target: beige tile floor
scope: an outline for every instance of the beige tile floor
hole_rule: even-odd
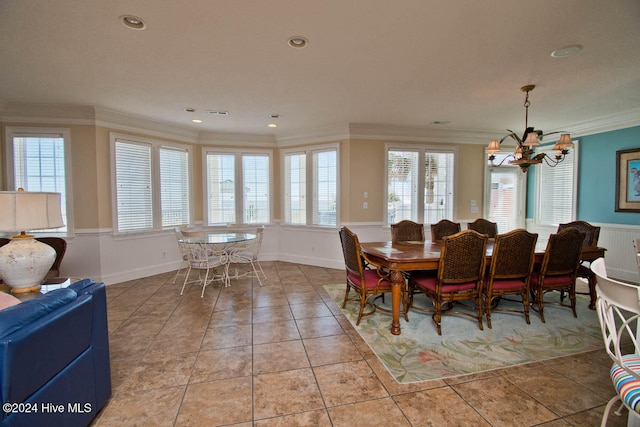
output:
[[[470,376],[405,385],[397,384],[324,291],[323,284],[344,282],[344,271],[280,262],[263,262],[267,278],[263,287],[248,279],[232,280],[231,287],[225,288],[216,283],[208,286],[203,299],[197,286],[188,287],[180,297],[180,284],[173,284],[173,274],[163,274],[107,287],[112,369],[113,393],[109,402],[94,421],[94,426],[365,426],[567,426],[599,426],[604,406],[613,393],[608,374],[609,361],[603,350],[570,357]],[[609,426],[626,425],[626,412],[623,417],[610,416]]]

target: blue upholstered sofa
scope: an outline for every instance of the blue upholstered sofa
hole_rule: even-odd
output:
[[[58,289],[0,311],[0,392],[3,406],[1,426],[87,426],[106,403],[111,394],[111,384],[105,285],[88,279],[72,283],[68,288]]]

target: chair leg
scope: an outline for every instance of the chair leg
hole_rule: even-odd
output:
[[[487,319],[487,324],[489,329],[493,328],[492,327],[491,318],[491,306],[492,300],[489,296],[485,296],[485,315]]]
[[[342,307],[343,309],[345,308],[347,303],[350,290],[350,286],[347,282],[346,288],[345,295]]]
[[[529,299],[529,295],[528,290],[526,290],[522,293],[521,297],[523,302],[523,309],[525,316],[526,323],[529,325],[530,323],[530,319],[529,310],[530,306]]]
[[[358,317],[356,322],[356,326],[358,326],[362,317],[366,303],[367,300],[365,292],[363,292],[365,291],[361,292],[360,304]]]
[[[438,335],[442,335],[441,330],[441,317],[442,303],[439,301],[435,301],[433,305],[434,305],[435,312],[433,315],[433,319],[436,325]]]
[[[251,262],[251,266],[253,270],[255,275],[259,282],[259,285],[262,286],[262,282],[258,273],[258,271],[257,271],[253,261]]]
[[[267,280],[266,274],[265,274],[261,265],[259,261],[256,260],[256,262],[259,268],[261,273],[262,273],[263,279]]]
[[[207,268],[206,271],[201,294],[201,299],[204,295],[204,294],[206,287],[208,283],[209,270],[211,269]]]
[[[180,295],[183,295],[184,290],[190,273],[191,271],[191,266],[189,266],[185,275],[185,279],[181,290]]]
[[[476,312],[476,316],[478,321],[479,329],[483,331],[483,315],[482,302],[482,298],[480,294],[475,298]]]
[[[537,300],[538,312],[540,316],[542,323],[546,323],[545,320],[543,311],[544,309],[544,300],[543,302],[544,296],[544,291],[540,288],[537,292]]]

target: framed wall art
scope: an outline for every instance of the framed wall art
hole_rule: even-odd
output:
[[[616,200],[615,211],[620,212],[635,212],[640,213],[640,147],[635,149],[621,150],[616,152]]]

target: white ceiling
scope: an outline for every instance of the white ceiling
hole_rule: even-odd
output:
[[[519,88],[526,84],[538,85],[530,96],[529,124],[546,131],[589,129],[590,123],[610,125],[640,122],[640,0],[538,0],[529,2],[508,0],[187,0],[112,0],[108,1],[50,0],[0,0],[0,115],[25,103],[88,106],[169,124],[195,132],[257,134],[281,138],[299,133],[354,126],[432,131],[468,132],[501,137],[507,127],[520,133],[524,128],[524,95]],[[126,28],[118,17],[131,14],[143,19],[148,27],[140,32]],[[552,58],[553,50],[576,43],[585,46],[579,54],[566,58]],[[304,49],[293,49],[286,44],[290,36],[305,36],[310,42]],[[267,128],[272,112],[280,115],[275,129]],[[206,110],[229,110],[229,116],[211,116]],[[204,120],[200,125],[190,123],[193,117]],[[197,109],[195,113],[184,112],[185,106]],[[436,126],[435,121],[451,122]]]

